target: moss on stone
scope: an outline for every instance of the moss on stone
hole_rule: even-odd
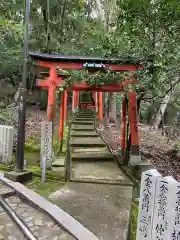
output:
[[[25,155],[26,165],[28,167],[24,168],[28,171],[31,171],[33,174],[33,180],[30,182],[24,185],[32,189],[41,195],[45,197],[48,197],[48,195],[62,187],[64,184],[63,180],[64,182],[65,171],[64,167],[57,171],[47,170],[46,173],[46,183],[44,184],[41,183],[41,168],[39,167],[40,157],[40,138],[30,138],[26,140],[24,151]],[[14,163],[15,161],[15,154],[13,154],[13,164],[9,165],[0,164],[0,171],[4,173],[15,169]],[[59,143],[58,139],[55,135],[53,138],[53,151],[55,156],[60,156],[59,152]],[[68,121],[64,131],[63,150],[61,154],[61,156],[64,156],[66,152],[66,141],[68,133],[69,124]]]
[[[28,138],[25,143],[25,147],[24,148],[25,152],[31,152],[31,153],[33,152],[40,153],[40,139],[32,138]]]
[[[60,181],[64,181],[64,169],[62,166],[62,170],[60,173],[58,170],[58,172],[50,170],[47,170],[46,173],[46,179],[49,180]],[[34,176],[39,177],[41,177],[41,168],[38,166],[33,166],[26,168],[27,171],[31,171],[32,172]]]
[[[47,179],[46,183],[42,184],[41,179],[40,177],[34,176],[33,177],[33,178],[31,182],[25,184],[25,186],[31,189],[36,192],[42,196],[46,198],[48,198],[49,195],[55,191],[61,188],[64,184],[64,182],[63,182],[52,180]]]
[[[132,203],[132,207],[131,222],[131,240],[136,240],[137,223],[138,219],[138,203],[134,201]]]
[[[5,165],[1,163],[0,164],[0,172],[6,173],[4,172],[12,171],[14,168],[14,164],[12,165],[13,164],[9,165]]]

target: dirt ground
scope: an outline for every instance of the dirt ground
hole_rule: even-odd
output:
[[[156,130],[156,131],[151,129],[150,126],[149,126],[144,125],[140,126],[140,146],[142,156],[142,160],[152,162],[157,168],[161,174],[165,176],[170,175],[177,179],[178,180],[180,180],[180,156],[178,152],[174,149],[174,144],[176,143],[171,140],[168,143],[168,138],[161,135],[161,131],[160,130]]]
[[[175,149],[174,151],[174,146],[175,142],[171,141],[172,140],[168,141],[168,138],[161,135],[161,131],[159,130],[152,130],[150,126],[140,124],[139,126],[140,134],[140,148],[142,157],[142,161],[149,161],[154,164],[154,165],[163,176],[167,176],[168,175],[172,176],[178,180],[180,180],[180,155]],[[101,132],[105,140],[110,146],[112,150],[112,151],[116,152],[120,148],[121,138],[121,134],[118,126],[112,125],[109,124],[106,128],[104,128]]]

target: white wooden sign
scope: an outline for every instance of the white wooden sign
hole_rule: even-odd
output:
[[[169,225],[173,227],[170,229],[170,233],[169,238],[171,240],[180,240],[180,183],[177,183],[176,181],[175,188],[173,188],[173,195],[170,197],[169,202],[171,202],[171,205],[173,205],[173,210],[171,211],[172,215],[171,217],[172,219],[171,225]]]
[[[12,126],[10,126],[0,125],[0,162],[5,163],[3,164],[8,164],[12,163],[12,159],[13,143],[14,130]]]
[[[146,240],[151,240],[152,228],[153,217],[154,207],[154,201],[156,186],[158,178],[162,176],[160,174],[156,169],[152,169],[147,171],[142,174],[141,187],[140,193],[139,210],[138,218],[137,233],[136,240],[143,240],[148,239]]]
[[[47,167],[49,167],[52,161],[52,142],[53,138],[52,133],[52,122],[48,121],[43,121],[41,127],[41,164],[43,161],[43,159],[46,159],[47,163]]]
[[[43,159],[42,160],[42,165],[41,163],[42,167],[42,183],[44,184],[46,180],[46,169],[47,167],[46,166],[47,162],[45,158]]]
[[[171,177],[162,177],[157,180],[157,181],[154,210],[153,225],[152,236],[152,240],[169,240],[172,238],[169,238],[169,233],[172,232],[172,215],[173,205],[172,201],[170,201],[173,196],[173,187],[176,183],[176,181]]]
[[[9,128],[5,127],[3,129],[3,163],[7,163],[8,161],[8,129]]]

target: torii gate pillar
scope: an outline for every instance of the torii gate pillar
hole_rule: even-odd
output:
[[[139,133],[137,119],[137,96],[136,92],[130,92],[128,93],[129,103],[129,117],[130,123],[131,139],[131,143],[130,160],[130,164],[135,165],[137,165],[141,163],[141,157],[139,149]]]
[[[63,113],[64,119],[64,127],[66,125],[67,117],[67,113],[68,105],[67,101],[68,95],[66,90],[64,93],[64,115]]]
[[[98,92],[99,104],[99,119],[102,123],[103,119],[103,99],[102,92]]]
[[[98,93],[96,91],[95,97],[96,101],[95,102],[96,105],[95,106],[97,114],[98,112]]]
[[[48,92],[48,100],[47,115],[48,121],[53,121],[55,116],[56,99],[56,85],[52,83],[52,84],[49,85]],[[54,67],[50,68],[50,79],[54,80],[57,79],[57,74],[56,69],[57,68]]]
[[[58,77],[56,69],[53,65],[52,67],[51,65],[49,73],[49,77],[44,80],[37,80],[37,86],[43,89],[48,89],[48,98],[47,115],[48,121],[53,121],[55,116],[56,98],[56,91],[57,87],[61,85],[64,82],[62,77]]]
[[[77,91],[76,94],[76,110],[79,106],[79,91]]]
[[[62,152],[63,142],[64,125],[64,113],[65,103],[64,105],[65,101],[65,92],[62,92],[61,98],[60,113],[60,123],[59,134],[60,148],[60,152]]]
[[[121,129],[122,134],[121,137],[121,155],[122,159],[124,159],[126,151],[127,143],[126,135],[127,129],[126,122],[127,106],[127,100],[124,96],[122,103],[122,116],[121,120],[122,118]]]
[[[75,91],[73,91],[72,94],[72,111],[74,114],[75,104],[74,106],[75,102]]]
[[[73,114],[77,108],[79,104],[79,92],[77,91],[73,91],[72,104],[72,108]]]

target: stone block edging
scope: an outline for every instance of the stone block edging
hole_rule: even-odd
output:
[[[22,184],[17,182],[13,182],[9,179],[5,178],[3,173],[0,173],[0,180],[4,182],[7,185],[15,190],[18,194],[22,196],[26,199],[31,202],[35,205],[40,209],[46,213],[62,226],[70,233],[79,240],[85,240],[83,239],[90,240],[99,240],[96,236],[71,216],[60,208],[54,204],[50,202],[31,190],[27,188],[23,185]]]

